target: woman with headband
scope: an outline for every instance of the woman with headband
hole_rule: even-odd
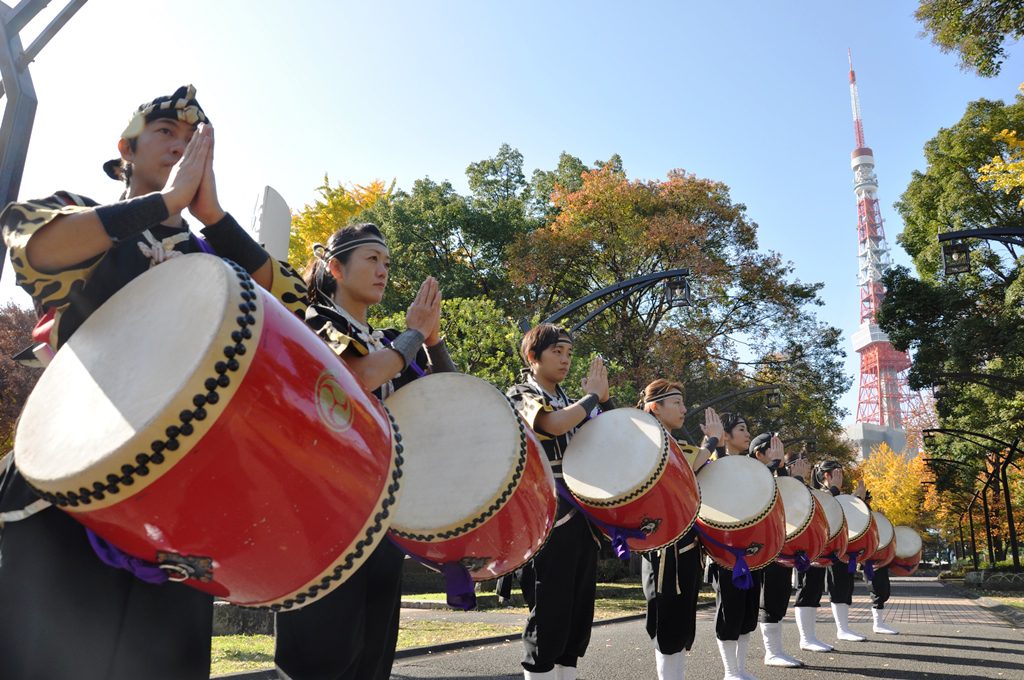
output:
[[[441,291],[433,276],[424,280],[406,314],[406,330],[400,333],[391,329],[375,330],[368,323],[368,309],[382,300],[388,279],[390,252],[379,229],[371,223],[342,228],[333,234],[326,245],[314,245],[314,256],[304,272],[308,289],[307,323],[331,347],[368,389],[381,399],[425,373],[456,371],[440,333]],[[291,680],[386,680],[390,675],[398,635],[403,553],[389,541],[382,541],[353,576],[328,595],[300,609],[277,614],[275,661],[280,675]]]
[[[644,553],[642,564],[642,582],[647,603],[646,629],[654,645],[659,680],[683,680],[685,676],[686,651],[691,649],[695,636],[697,599],[701,584],[702,571],[701,556],[695,530],[691,528],[681,539],[674,544],[652,553]],[[687,412],[682,384],[658,378],[645,388],[637,407],[653,414],[669,433],[682,427]],[[714,409],[708,408],[705,412],[705,423],[701,428],[705,436],[701,447],[693,458],[687,457],[688,462],[696,472],[704,465],[724,435],[721,421]]]

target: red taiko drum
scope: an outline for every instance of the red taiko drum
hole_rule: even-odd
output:
[[[881,513],[877,511],[872,511],[872,515],[875,523],[878,529],[879,537],[879,546],[870,558],[874,568],[881,568],[887,566],[894,559],[896,547],[895,540],[894,527],[890,521]]]
[[[44,497],[121,550],[162,566],[174,579],[237,604],[278,610],[301,606],[323,596],[355,572],[386,533],[388,509],[397,501],[401,459],[387,412],[316,335],[236,265],[207,254],[191,254],[170,259],[133,280],[93,313],[56,355],[29,398],[17,430],[15,453],[22,474]]]
[[[828,540],[819,557],[812,562],[813,566],[824,567],[831,566],[837,557],[840,562],[848,562],[846,551],[848,540],[847,522],[842,507],[834,497],[827,490],[811,489],[812,494],[819,503],[825,514],[828,525]]]
[[[386,402],[400,428],[404,449],[403,492],[391,525],[391,538],[407,552],[439,565],[457,562],[466,568],[475,581],[492,579],[515,570],[539,552],[555,524],[557,501],[553,475],[541,445],[505,396],[487,381],[460,373],[438,373],[415,381],[396,391]]]
[[[842,494],[835,498],[842,507],[847,522],[848,532],[848,541],[846,553],[849,558],[863,561],[876,551],[878,544],[878,531],[868,507],[864,501],[852,495]]]
[[[777,477],[776,482],[783,500],[786,519],[786,541],[776,561],[785,566],[794,567],[798,556],[803,555],[811,562],[820,555],[829,538],[828,522],[823,509],[804,483],[792,477]]]
[[[916,571],[922,558],[923,547],[921,537],[915,530],[905,526],[894,526],[895,557],[889,565],[890,574],[896,576],[910,576]]]
[[[587,422],[573,436],[563,459],[563,475],[566,485],[581,505],[595,518],[609,525],[644,532],[644,538],[627,538],[630,549],[642,552],[658,549],[677,541],[693,524],[700,502],[700,492],[693,473],[674,439],[653,415],[637,409],[621,408],[603,413]]]
[[[764,567],[773,561],[782,549],[786,535],[785,509],[774,478],[765,465],[749,457],[741,455],[730,455],[718,459],[703,467],[697,476],[702,500],[696,523],[705,550],[715,562],[727,569],[734,570],[736,558],[728,548],[744,551],[747,565],[752,570]]]

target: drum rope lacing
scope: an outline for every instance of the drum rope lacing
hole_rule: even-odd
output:
[[[641,539],[646,538],[646,534],[638,529],[630,529],[611,525],[596,518],[580,504],[562,480],[556,480],[556,488],[559,495],[579,511],[584,517],[610,536],[612,545],[616,555],[621,560],[626,561],[630,560],[630,550],[627,542],[627,538]]]
[[[695,524],[694,527],[702,540],[709,542],[713,545],[725,550],[734,556],[735,560],[735,564],[732,570],[732,582],[735,587],[741,590],[749,590],[753,585],[753,578],[748,565],[745,559],[746,549],[738,548],[722,543],[717,540],[705,531],[699,524]]]

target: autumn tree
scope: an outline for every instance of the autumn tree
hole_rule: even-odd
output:
[[[31,334],[36,322],[36,315],[30,310],[9,302],[0,307],[0,457],[13,447],[13,436],[17,419],[29,394],[41,374],[40,370],[27,367],[14,361],[11,357],[32,344]]]
[[[872,449],[870,455],[861,466],[861,476],[872,497],[871,503],[872,509],[881,512],[895,525],[919,527],[924,491],[921,482],[926,480],[924,467],[917,461],[917,457],[909,457],[897,453],[884,442]]]
[[[998,75],[1006,56],[1003,46],[1007,39],[1016,40],[1024,36],[1024,2],[1017,0],[922,0],[914,15],[924,26],[923,35],[931,37],[933,43],[946,53],[955,52],[960,58],[961,69],[989,77]]]
[[[326,244],[332,233],[350,223],[355,216],[381,201],[388,201],[394,189],[394,182],[388,185],[378,180],[366,185],[332,185],[326,173],[323,183],[317,190],[320,196],[314,203],[293,214],[292,219],[288,258],[292,265],[301,269],[311,257],[314,243]]]

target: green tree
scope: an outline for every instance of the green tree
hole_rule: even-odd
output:
[[[1024,36],[1024,3],[1019,0],[922,0],[914,15],[923,25],[922,35],[931,37],[933,43],[946,53],[955,52],[959,55],[962,69],[987,77],[998,75],[1006,55],[1003,45],[1007,39],[1016,40]]]

